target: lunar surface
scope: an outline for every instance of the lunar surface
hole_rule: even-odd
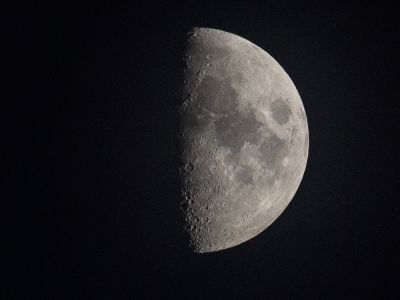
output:
[[[195,28],[189,33],[184,58],[185,62],[184,81],[180,110],[181,126],[180,130],[182,162],[180,173],[182,184],[182,199],[181,206],[185,219],[185,227],[190,237],[190,246],[197,253],[218,251],[238,245],[256,236],[273,223],[289,204],[299,186],[305,170],[308,154],[309,140],[307,120],[301,99],[292,81],[283,69],[268,53],[249,41],[236,35],[218,30],[206,28]]]

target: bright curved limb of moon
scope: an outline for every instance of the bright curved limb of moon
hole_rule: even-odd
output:
[[[212,252],[236,246],[256,236],[274,222],[287,206],[298,188],[304,173],[308,155],[309,136],[306,116],[301,99],[292,81],[283,69],[267,52],[245,39],[233,34],[218,30],[206,28],[194,28],[189,34],[185,55],[184,83],[180,111],[181,116],[182,166],[180,171],[182,183],[182,208],[185,218],[185,228],[189,234],[191,248],[196,252]]]

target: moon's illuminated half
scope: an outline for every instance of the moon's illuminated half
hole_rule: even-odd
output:
[[[306,116],[301,99],[292,81],[283,69],[267,52],[245,39],[233,34],[218,30],[205,28],[194,28],[189,35],[185,56],[184,84],[180,109],[181,117],[182,161],[181,176],[183,187],[182,209],[185,215],[186,227],[191,239],[191,246],[195,252],[213,252],[238,245],[256,236],[274,222],[287,206],[298,188],[305,170],[308,154],[309,136]]]

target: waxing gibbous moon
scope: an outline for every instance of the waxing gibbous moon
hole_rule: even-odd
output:
[[[182,199],[181,206],[185,219],[185,228],[189,234],[191,248],[197,253],[218,251],[238,245],[256,236],[273,223],[284,210],[294,196],[303,176],[307,162],[309,141],[307,119],[301,99],[292,81],[280,65],[264,50],[247,40],[236,35],[218,30],[206,28],[195,28],[189,33],[184,57],[185,63],[184,80],[180,110],[181,125],[180,129],[182,164],[180,171],[182,186]]]

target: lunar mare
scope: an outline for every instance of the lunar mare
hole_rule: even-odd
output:
[[[182,91],[182,103],[180,107],[181,127],[180,132],[182,151],[182,166],[180,170],[182,185],[182,208],[185,218],[185,227],[190,237],[190,245],[195,252],[211,252],[233,247],[254,237],[267,228],[280,215],[290,202],[298,188],[304,173],[307,160],[309,142],[307,120],[301,99],[292,81],[283,69],[268,53],[249,41],[236,35],[218,30],[206,28],[195,28],[189,33],[185,55],[184,85]]]

